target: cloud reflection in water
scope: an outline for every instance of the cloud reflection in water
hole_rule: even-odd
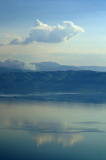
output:
[[[83,140],[84,137],[81,135],[64,135],[66,136],[62,135],[53,135],[47,134],[45,135],[35,136],[35,142],[38,147],[44,144],[46,144],[50,143],[55,142],[59,144],[62,144],[63,147],[72,147],[74,144],[79,142]]]

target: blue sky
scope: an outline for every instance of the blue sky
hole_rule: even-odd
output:
[[[62,64],[79,65],[105,65],[106,63],[106,21],[106,1],[104,0],[46,0],[1,0],[0,3],[0,44],[5,44],[4,46],[0,46],[0,60],[4,60],[9,58],[32,62],[33,61],[54,61],[58,62]],[[44,24],[46,24],[49,26],[55,26],[59,25],[64,26],[63,21],[71,21],[77,26],[81,28],[85,31],[77,35],[76,33],[71,39],[68,35],[64,35],[70,40],[64,41],[59,39],[59,43],[54,43],[50,38],[46,41],[37,41],[39,37],[36,38],[32,41],[30,40],[32,43],[25,45],[21,45],[24,43],[19,43],[16,45],[8,45],[14,40],[21,38],[24,42],[27,37],[31,39],[30,34],[36,34],[34,29],[32,33],[33,28],[35,25],[37,19]],[[59,37],[55,35],[55,39]],[[48,43],[50,39],[51,43]]]

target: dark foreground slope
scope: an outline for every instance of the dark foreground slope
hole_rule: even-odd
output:
[[[44,92],[106,92],[106,72],[102,72],[86,71],[56,71],[54,72],[13,72],[1,73],[0,76],[0,93],[25,93]]]

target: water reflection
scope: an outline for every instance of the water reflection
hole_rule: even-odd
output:
[[[66,102],[62,103],[52,102],[44,102],[20,101],[16,102],[14,101],[10,102],[6,101],[2,101],[0,105],[0,159],[3,160],[8,159],[21,160],[42,160],[46,159],[57,160],[61,159],[62,160],[71,160],[69,159],[78,160],[105,160],[105,152],[106,144],[105,140],[106,134],[106,104],[97,104],[97,105],[86,103],[72,103]]]
[[[43,135],[39,136],[39,135],[35,137],[35,140],[36,144],[38,147],[46,143],[55,142],[58,144],[62,144],[63,147],[71,147],[75,144],[83,140],[83,136],[81,135],[66,135],[62,136],[58,135],[54,135],[46,134],[47,135]]]
[[[66,125],[59,123],[55,124],[57,123],[52,124],[54,123],[44,123],[38,122],[34,123],[26,121],[12,121],[5,119],[7,120],[2,121],[0,124],[0,129],[4,129],[17,130],[22,130],[32,133],[45,133],[62,134],[67,134],[68,137],[68,134],[76,134],[88,132],[89,133],[95,132],[99,133],[99,132],[103,133],[101,132],[106,132],[106,131],[101,129],[100,130],[101,126],[99,126],[99,124],[105,125],[101,123],[100,123],[99,122],[97,126],[91,126],[93,125],[87,126],[86,123],[82,122],[74,123],[71,124],[66,126]],[[90,123],[89,121],[88,125]],[[73,124],[74,126],[71,125]],[[79,124],[81,125],[76,125]],[[86,125],[83,125],[84,124]]]

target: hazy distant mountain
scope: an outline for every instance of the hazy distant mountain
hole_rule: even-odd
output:
[[[73,66],[61,65],[55,62],[42,62],[38,63],[32,63],[30,64],[34,64],[36,68],[36,71],[63,71],[72,70],[76,71],[85,70],[97,71],[102,72],[106,72],[106,67],[96,66]]]
[[[81,67],[73,66],[68,66],[59,64],[55,62],[41,62],[39,63],[32,63],[30,64],[34,64],[36,68],[37,71],[61,71],[74,70],[84,70],[79,68]]]
[[[41,62],[39,63],[30,63],[34,65],[35,65],[37,71],[54,71],[58,70],[61,65],[55,62]]]
[[[79,66],[80,70],[88,70],[102,72],[106,72],[106,67],[98,66],[80,66],[80,68]]]
[[[9,59],[5,61],[0,63],[1,66],[4,67],[11,68],[14,69],[12,68],[18,69],[22,69],[24,67],[25,63],[17,60],[13,60]]]
[[[35,65],[31,64],[27,64],[27,63],[16,60],[13,60],[9,59],[3,62],[0,62],[0,72],[5,71],[17,71],[15,70],[20,71],[33,70],[35,70]]]
[[[21,71],[63,71],[72,70],[76,71],[85,70],[97,71],[102,72],[106,72],[106,67],[98,66],[72,66],[62,65],[55,62],[42,62],[38,63],[34,62],[35,63],[28,63],[30,64],[16,60],[13,60],[9,59],[3,62],[0,62],[0,72],[6,72],[10,71],[8,72]]]

